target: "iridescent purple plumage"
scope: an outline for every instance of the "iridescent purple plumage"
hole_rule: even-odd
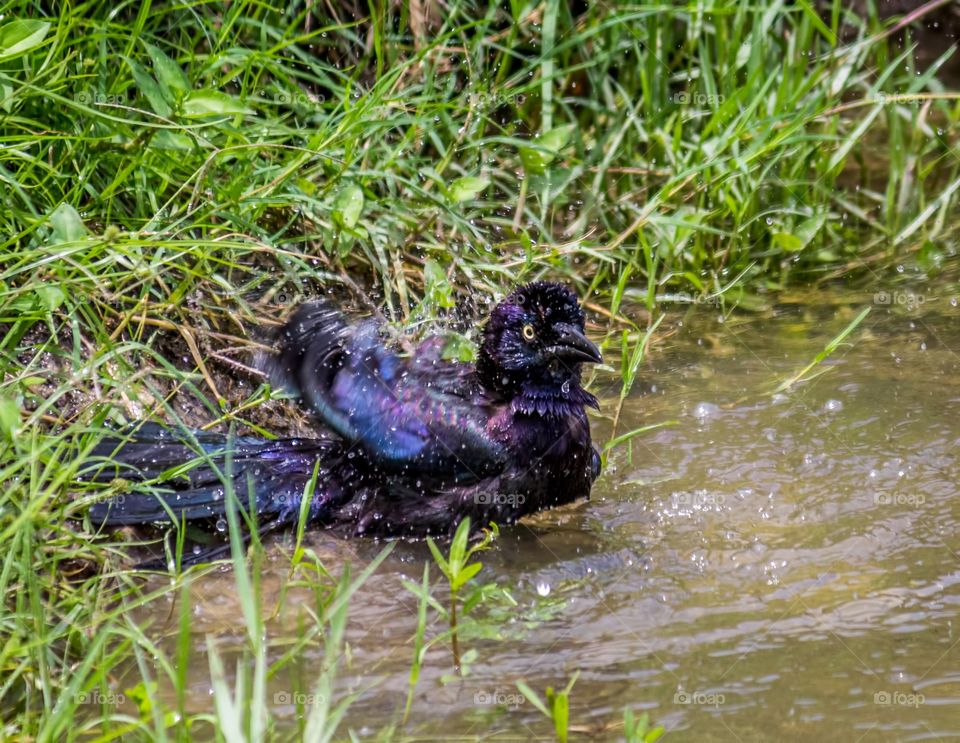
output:
[[[272,527],[297,521],[302,494],[318,468],[309,511],[312,521],[353,535],[397,536],[450,533],[466,515],[475,526],[512,522],[526,514],[586,497],[599,470],[599,457],[592,445],[585,406],[597,407],[596,399],[581,387],[581,364],[601,361],[597,348],[584,336],[584,314],[572,292],[556,283],[538,282],[518,288],[495,307],[485,327],[476,365],[442,360],[439,342],[430,338],[407,359],[386,346],[378,327],[368,320],[353,326],[325,302],[301,306],[285,325],[271,370],[275,383],[289,389],[332,435],[324,439],[261,441],[249,438],[231,440],[209,434],[175,436],[153,425],[130,437],[122,446],[115,441],[103,442],[96,453],[114,462],[97,479],[119,476],[145,480],[204,452],[204,456],[187,477],[167,479],[162,494],[139,492],[90,509],[94,523],[123,524],[220,517],[224,504],[210,495],[223,486],[223,462],[231,458],[232,485],[243,501],[252,492],[258,517]]]

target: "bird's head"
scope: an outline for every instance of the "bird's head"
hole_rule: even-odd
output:
[[[477,365],[478,371],[485,386],[507,394],[515,393],[528,386],[563,388],[564,383],[574,383],[579,388],[582,363],[599,363],[602,359],[599,350],[584,334],[584,313],[574,293],[562,285],[549,282],[535,282],[518,288],[496,305],[485,328]]]

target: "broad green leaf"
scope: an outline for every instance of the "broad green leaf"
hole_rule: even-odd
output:
[[[317,192],[317,185],[312,181],[306,178],[296,178],[296,184],[303,192],[305,195],[312,196]]]
[[[548,165],[553,162],[560,150],[567,145],[574,129],[574,125],[566,125],[549,130],[531,142],[531,146],[519,148],[520,156],[525,170],[530,173],[543,173]]]
[[[5,60],[20,56],[41,44],[46,36],[51,26],[50,22],[28,19],[17,19],[3,25],[0,29],[0,60]]]
[[[807,246],[825,224],[826,218],[826,214],[820,214],[809,218],[800,224],[794,231],[795,236],[801,241],[803,248]]]
[[[468,583],[482,568],[482,563],[478,562],[475,562],[464,567],[456,578],[452,583],[451,588],[454,590],[458,590]]]
[[[180,97],[191,89],[190,81],[179,65],[159,48],[146,43],[148,53],[153,63],[155,75],[166,98],[171,104],[175,104]],[[174,95],[172,91],[176,91],[180,95]]]
[[[781,232],[772,234],[773,241],[779,246],[785,250],[791,252],[797,252],[803,249],[804,245],[800,239],[791,233]]]
[[[217,91],[207,90],[192,91],[183,99],[183,114],[188,117],[199,117],[242,114],[253,115],[253,110],[243,105],[237,98]]]
[[[820,214],[804,220],[791,233],[783,232],[773,233],[772,238],[776,244],[788,252],[798,252],[802,250],[809,244],[826,222],[826,215]]]
[[[4,397],[0,397],[0,434],[9,439],[14,439],[21,425],[20,408],[16,401],[10,398]]]
[[[69,204],[63,203],[51,212],[49,219],[53,229],[53,243],[75,242],[90,234],[79,214],[74,207]]]
[[[644,743],[654,743],[662,737],[665,732],[665,727],[659,726],[647,732],[643,739]]]
[[[13,86],[7,83],[0,83],[0,108],[8,114],[12,112],[13,108],[13,104],[14,90]]]
[[[450,562],[452,567],[456,563],[458,568],[461,567],[466,557],[467,547],[469,539],[470,529],[470,521],[469,517],[465,517],[460,523],[451,542],[450,549]]]
[[[349,184],[340,190],[334,202],[333,216],[344,227],[351,229],[355,227],[361,214],[364,203],[364,197],[362,189],[354,184]]]
[[[47,285],[35,287],[34,292],[48,312],[52,312],[59,308],[66,298],[64,291],[59,286]]]
[[[172,110],[155,79],[137,62],[128,58],[127,62],[132,72],[138,88],[146,98],[154,112],[160,116],[167,118],[171,116]]]
[[[569,141],[574,129],[574,125],[570,124],[554,128],[542,134],[535,142],[542,148],[555,153],[559,152]]]
[[[459,203],[473,199],[485,189],[490,183],[489,179],[478,177],[463,177],[454,181],[450,186],[448,191],[450,200],[454,203]]]
[[[188,136],[182,133],[168,129],[160,129],[150,140],[149,147],[155,149],[162,150],[185,151],[191,151],[194,147],[194,141]]]

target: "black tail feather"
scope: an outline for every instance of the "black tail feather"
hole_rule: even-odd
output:
[[[214,533],[226,531],[226,509],[231,493],[240,509],[255,518],[260,536],[297,521],[302,500],[320,459],[321,467],[316,492],[306,494],[311,498],[309,518],[321,518],[339,490],[323,480],[325,463],[337,459],[339,441],[328,439],[281,439],[269,441],[246,437],[229,437],[203,432],[187,432],[177,435],[157,424],[145,424],[126,434],[102,441],[92,452],[89,465],[80,476],[89,482],[110,483],[122,478],[127,491],[92,505],[88,513],[93,527],[131,526],[193,523],[211,528]],[[209,561],[229,550],[229,541],[183,555],[183,565]],[[164,569],[165,561],[158,559],[143,564],[144,569]],[[251,535],[244,529],[244,539],[248,541]]]

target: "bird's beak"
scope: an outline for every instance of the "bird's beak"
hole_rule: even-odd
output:
[[[602,363],[602,356],[597,346],[590,341],[580,329],[570,324],[563,324],[555,327],[559,334],[556,343],[545,348],[546,352],[555,358],[572,363]]]

